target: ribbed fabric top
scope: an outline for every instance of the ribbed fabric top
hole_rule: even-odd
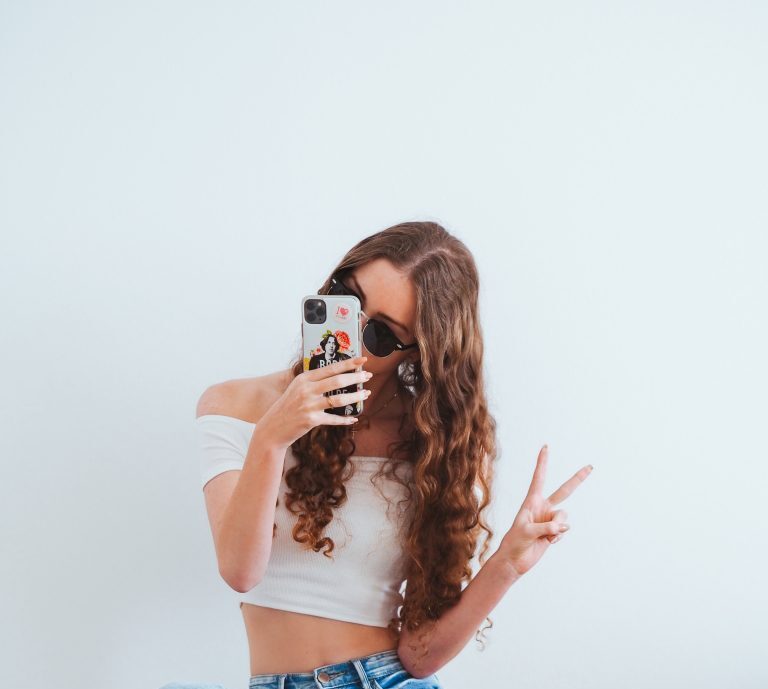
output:
[[[398,501],[406,497],[408,491],[400,483],[383,475],[372,481],[373,474],[380,469],[385,457],[352,455],[355,472],[346,482],[347,502],[333,511],[333,519],[322,532],[336,544],[330,559],[321,552],[314,552],[292,538],[292,529],[299,519],[285,506],[285,474],[298,460],[288,447],[275,517],[277,528],[268,564],[261,582],[251,590],[238,596],[241,602],[385,628],[403,600],[400,590],[404,580],[405,562],[400,538],[407,518],[407,500],[398,506]],[[209,413],[196,419],[201,451],[200,469],[202,487],[215,476],[225,471],[242,469],[255,424],[237,418]]]

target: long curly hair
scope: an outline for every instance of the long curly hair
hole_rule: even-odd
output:
[[[489,412],[484,388],[483,367],[483,343],[478,316],[479,277],[474,260],[466,245],[435,222],[402,222],[362,239],[347,252],[331,274],[352,269],[375,258],[384,257],[413,281],[417,297],[415,334],[421,361],[402,361],[397,372],[399,393],[409,402],[400,427],[412,429],[410,436],[389,445],[387,459],[376,476],[384,474],[406,486],[409,516],[401,536],[405,566],[405,593],[387,627],[400,639],[402,629],[417,630],[422,659],[427,653],[424,639],[445,611],[458,603],[464,587],[472,578],[471,560],[475,556],[481,531],[486,533],[477,562],[484,564],[493,532],[483,515],[490,502],[497,448],[495,419]],[[291,444],[298,463],[286,472],[286,504],[290,511],[299,515],[292,534],[295,540],[329,557],[335,543],[321,533],[332,518],[332,510],[347,501],[344,483],[350,456],[356,452],[350,426],[318,425]],[[294,377],[303,372],[303,351],[290,366]],[[407,483],[396,470],[402,462],[411,465]],[[489,626],[476,631],[475,638],[483,648],[482,633],[494,625],[488,616]],[[325,294],[330,288],[330,274],[317,293]]]

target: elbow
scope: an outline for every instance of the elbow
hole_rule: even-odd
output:
[[[406,669],[415,679],[423,679],[431,677],[435,674],[431,669],[426,669],[422,668],[418,670],[410,670]]]
[[[235,591],[242,594],[246,593],[258,585],[259,581],[236,579],[232,580],[232,579],[229,580],[225,579],[228,585]]]
[[[403,667],[414,679],[422,679],[433,676],[434,672],[430,665],[423,659],[419,661],[414,665],[408,653],[401,647],[398,650],[398,656]]]
[[[413,678],[418,679],[422,679],[432,677],[434,673],[430,670],[422,668],[418,670],[411,668],[410,670],[404,663],[403,666],[406,670]]]
[[[232,589],[238,593],[242,594],[246,593],[252,589],[256,584],[251,585],[249,584],[242,585],[242,584],[236,582],[234,583],[227,582]]]
[[[246,593],[255,587],[260,582],[260,578],[256,578],[252,576],[245,576],[241,573],[231,573],[220,570],[220,575],[230,588],[239,593]]]
[[[248,563],[252,566],[246,566],[246,563],[234,558],[219,553],[217,558],[218,562],[218,570],[221,577],[227,584],[230,588],[239,593],[246,593],[260,583],[265,568],[257,563],[255,567],[252,563]]]

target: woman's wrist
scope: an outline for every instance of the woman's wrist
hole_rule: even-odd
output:
[[[262,448],[268,455],[284,455],[290,445],[277,440],[276,436],[265,417],[262,417],[256,424],[253,430],[250,445]]]
[[[502,576],[509,578],[511,583],[521,577],[522,573],[516,568],[514,563],[502,549],[498,549],[489,559],[486,564],[494,563],[494,567],[496,567]]]

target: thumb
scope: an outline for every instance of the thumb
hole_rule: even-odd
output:
[[[568,525],[556,520],[551,520],[553,521],[531,524],[529,527],[529,532],[533,538],[538,538],[546,536],[558,535],[566,531],[569,527]]]

